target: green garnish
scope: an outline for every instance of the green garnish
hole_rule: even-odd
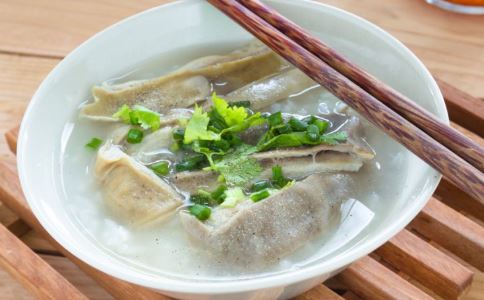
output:
[[[320,135],[321,134],[322,134],[326,131],[329,126],[329,122],[318,119],[317,119],[310,123],[318,127]]]
[[[211,198],[217,201],[222,202],[225,198],[226,197],[225,192],[227,190],[227,186],[225,185],[220,185],[219,187],[210,193]]]
[[[266,198],[270,196],[271,193],[270,192],[268,189],[264,189],[264,190],[259,191],[251,194],[250,197],[253,202],[257,202]]]
[[[269,181],[265,180],[260,181],[256,182],[252,185],[251,190],[254,192],[260,191],[264,189],[266,189],[270,187],[270,185]]]
[[[251,102],[249,101],[235,101],[237,102],[232,102],[227,104],[231,107],[235,106],[239,107],[250,108],[251,106]]]
[[[222,159],[214,164],[214,170],[218,171],[224,178],[227,184],[239,186],[245,186],[255,178],[262,172],[262,168],[257,160],[248,156],[251,152],[255,151],[254,147],[247,145],[240,146],[234,151],[222,157]]]
[[[273,127],[283,123],[282,113],[281,112],[277,112],[272,114],[268,117],[269,126]]]
[[[230,208],[234,207],[240,202],[245,199],[245,195],[240,187],[235,187],[229,189],[225,191],[225,200],[220,205],[221,207]]]
[[[131,108],[125,104],[112,116],[122,121],[127,124],[137,125],[141,126],[144,130],[150,129],[154,131],[160,128],[160,115],[157,113],[146,108],[142,106],[136,105]]]
[[[214,132],[207,129],[210,119],[207,113],[202,111],[204,110],[201,107],[195,106],[194,112],[187,125],[184,136],[184,143],[189,144],[197,140],[220,140],[220,135]]]
[[[172,136],[173,134],[173,139],[176,141],[183,141],[185,133],[185,130],[180,128],[178,128],[174,130]]]
[[[196,170],[194,169],[199,169],[201,166],[206,160],[205,156],[202,154],[197,154],[190,156],[186,157],[180,162],[175,164],[175,170],[178,172]]]
[[[96,137],[94,137],[85,145],[86,147],[92,149],[92,150],[96,150],[100,147],[103,142],[102,140]]]
[[[319,129],[316,125],[312,124],[311,124],[309,125],[308,125],[306,134],[308,138],[311,142],[317,142],[319,139],[320,138]]]
[[[292,117],[288,122],[288,123],[291,127],[293,131],[304,131],[307,129],[308,125],[307,123],[296,118]]]
[[[282,170],[282,167],[278,165],[277,165],[273,167],[272,168],[272,184],[276,187],[280,189],[286,186],[291,180],[284,177]]]
[[[166,161],[161,161],[148,166],[158,175],[164,176],[168,175],[169,171],[169,163]]]
[[[344,142],[347,140],[347,133],[342,131],[339,132],[338,132],[322,135],[320,138],[320,142],[325,144],[332,145],[333,145]]]
[[[190,205],[189,210],[190,214],[194,215],[197,219],[202,221],[206,220],[210,217],[211,213],[211,209],[208,207],[207,206],[198,204],[195,204],[191,206]]]
[[[142,133],[144,132],[139,129],[135,128],[131,128],[128,132],[127,137],[126,139],[128,143],[132,144],[136,144],[141,142],[143,138],[144,134]]]
[[[227,102],[223,98],[218,97],[214,92],[212,96],[212,101],[215,109],[219,115],[223,118],[226,125],[230,127],[235,125],[240,124],[248,117],[248,113],[244,107],[233,106],[229,106]]]

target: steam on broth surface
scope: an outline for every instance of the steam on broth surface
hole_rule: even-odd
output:
[[[173,71],[154,78],[118,83],[105,83],[93,88],[93,100],[82,106],[66,149],[66,164],[86,169],[82,183],[66,180],[65,184],[77,194],[71,202],[75,216],[93,238],[122,259],[151,272],[191,278],[195,277],[217,279],[253,277],[294,268],[329,255],[360,233],[371,220],[375,214],[358,200],[379,197],[365,186],[381,165],[374,160],[374,152],[365,140],[369,127],[310,79],[258,42],[251,42],[246,46],[224,55],[213,55],[196,59]],[[93,136],[100,137],[104,144],[93,143],[91,152],[81,146]]]

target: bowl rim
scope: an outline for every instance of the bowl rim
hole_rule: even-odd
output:
[[[41,92],[55,75],[57,70],[84,48],[86,44],[94,40],[99,36],[119,25],[170,6],[181,5],[198,2],[198,0],[180,0],[163,4],[143,11],[113,24],[97,33],[77,47],[55,66],[42,82],[33,96],[27,108],[22,121],[18,141],[17,163],[21,186],[29,205],[41,224],[53,238],[68,251],[81,260],[94,268],[112,276],[138,285],[166,292],[198,294],[198,295],[234,293],[279,287],[296,283],[323,275],[338,271],[360,258],[370,253],[399,232],[415,217],[430,199],[441,178],[440,174],[429,179],[429,187],[425,188],[419,198],[423,200],[411,204],[404,215],[374,236],[336,256],[330,260],[332,262],[323,261],[310,266],[302,267],[298,269],[251,279],[218,281],[190,281],[183,278],[171,278],[162,276],[140,278],[135,272],[119,272],[119,268],[110,263],[105,263],[101,260],[84,253],[64,239],[47,220],[39,207],[35,205],[35,197],[27,182],[28,167],[24,160],[27,150],[25,146],[27,142],[26,124],[31,115],[36,102],[41,101]],[[363,18],[339,8],[326,4],[309,0],[299,0],[298,6],[328,10],[343,17],[356,21],[367,29],[393,45],[413,62],[415,67],[424,75],[428,85],[431,89],[435,103],[442,114],[441,118],[445,123],[449,123],[448,115],[442,95],[433,77],[421,61],[402,43],[383,29]],[[290,0],[270,0],[286,4],[295,4]]]

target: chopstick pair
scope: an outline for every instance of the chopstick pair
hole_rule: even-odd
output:
[[[438,120],[425,110],[404,96],[347,60],[332,49],[306,32],[300,27],[266,6],[258,0],[207,0],[213,5],[246,29],[276,52],[358,112],[367,119],[403,145],[445,176],[461,189],[484,204],[484,149],[477,144],[454,129]]]

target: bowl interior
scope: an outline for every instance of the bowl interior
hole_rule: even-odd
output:
[[[163,277],[129,265],[86,236],[82,228],[68,214],[70,200],[64,188],[63,179],[67,172],[77,172],[72,169],[64,168],[63,149],[72,129],[69,125],[80,104],[89,98],[91,86],[129,71],[149,58],[161,57],[180,49],[206,49],[206,45],[221,45],[221,52],[226,49],[225,45],[239,44],[250,39],[250,35],[229,19],[205,2],[188,0],[165,5],[145,12],[127,19],[98,34],[80,46],[60,63],[44,81],[33,98],[22,123],[18,152],[18,165],[22,186],[30,206],[41,223],[55,239],[71,252],[89,264],[111,275],[142,285],[167,291],[177,291],[209,293],[255,289],[300,281],[306,278],[331,272],[366,254],[387,240],[406,225],[424,205],[438,183],[440,175],[408,151],[392,159],[406,161],[406,169],[394,169],[394,176],[401,177],[398,185],[392,186],[392,181],[386,181],[386,199],[363,199],[364,204],[375,211],[376,215],[371,224],[358,236],[335,253],[299,269],[278,275],[258,279],[233,282],[229,285],[215,282],[189,282],[173,278]],[[430,74],[411,52],[389,35],[375,26],[359,18],[337,9],[312,2],[311,1],[267,1],[271,5],[358,64],[443,120],[448,121],[445,107],[440,93]],[[380,133],[380,139],[373,142],[394,151],[402,148]]]

